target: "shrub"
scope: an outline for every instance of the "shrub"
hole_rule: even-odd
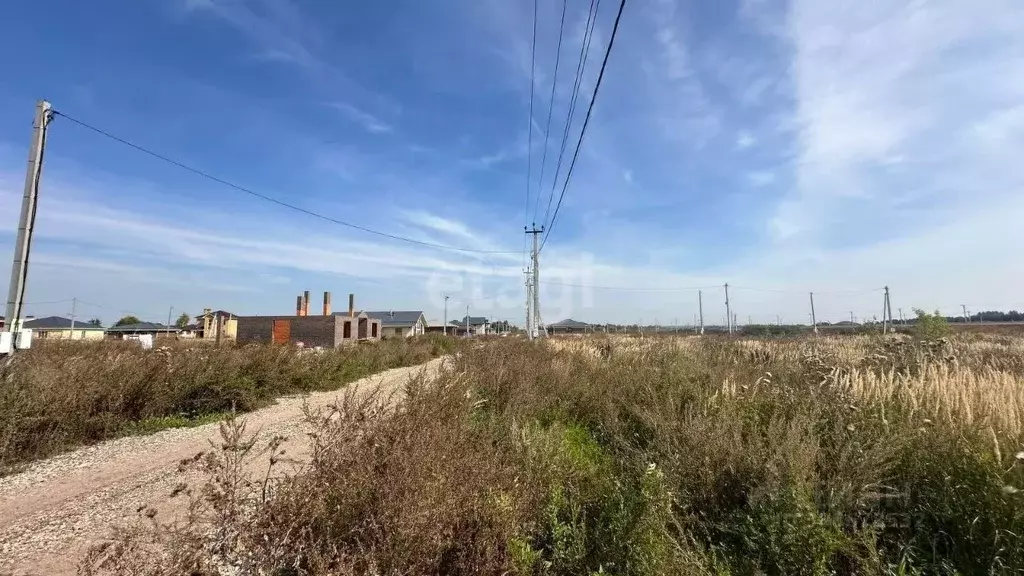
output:
[[[934,341],[946,337],[950,334],[950,329],[947,319],[936,310],[932,315],[921,309],[915,309],[914,311],[917,317],[913,332],[915,337],[919,340],[926,341]]]
[[[138,568],[158,557],[177,572],[191,571],[197,562],[257,574],[523,574],[553,576],[584,574],[1016,574],[1024,570],[1019,534],[1024,534],[1024,409],[1020,371],[1024,348],[993,348],[994,342],[951,342],[955,363],[925,351],[881,354],[879,339],[843,339],[745,341],[705,338],[566,340],[539,344],[505,339],[464,349],[434,381],[413,381],[405,398],[392,406],[382,399],[348,398],[330,419],[325,414],[308,471],[285,479],[263,500],[258,490],[236,496],[237,517],[205,516],[227,538],[211,535],[210,524],[198,522],[174,533],[159,532],[108,561]],[[231,466],[220,465],[211,482],[225,482]],[[183,560],[169,565],[170,549]],[[913,370],[903,367],[913,355]]]
[[[21,352],[0,368],[0,474],[21,463],[71,448],[126,434],[209,420],[209,415],[247,411],[263,406],[284,394],[334,389],[357,379],[385,369],[418,364],[454,348],[454,339],[426,337],[391,341],[316,352],[281,346],[231,346],[215,347],[185,343],[146,351],[126,342],[37,342],[32,349]]]

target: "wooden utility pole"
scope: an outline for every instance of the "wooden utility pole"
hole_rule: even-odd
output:
[[[14,250],[14,255],[5,318],[5,331],[16,332],[20,326],[28,270],[29,256],[36,217],[39,186],[41,178],[48,125],[54,115],[49,101],[41,100],[36,103],[32,137],[30,144],[19,225]]]

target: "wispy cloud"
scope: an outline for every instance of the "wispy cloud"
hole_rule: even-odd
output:
[[[367,131],[375,134],[388,133],[393,131],[392,126],[382,121],[376,117],[350,104],[342,102],[335,102],[330,105],[341,112],[347,117],[363,126]]]

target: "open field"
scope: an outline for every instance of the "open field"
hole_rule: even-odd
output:
[[[350,398],[321,420],[307,470],[268,481],[238,472],[257,450],[234,425],[224,429],[224,450],[205,461],[211,476],[188,524],[140,527],[95,554],[87,573],[178,574],[1018,574],[1024,567],[1024,340],[999,336],[915,344],[906,339],[858,337],[761,341],[687,337],[643,339],[587,337],[532,344],[515,338],[492,341],[463,350],[435,379],[416,382],[397,406],[387,406],[372,397]]]
[[[34,348],[15,355],[12,361],[0,366],[0,476],[27,462],[75,447],[117,437],[215,421],[232,411],[245,412],[265,405],[285,394],[336,389],[347,383],[386,369],[419,364],[450,350],[456,342],[439,336],[414,340],[401,339],[320,352],[275,346],[214,347],[183,343],[147,351],[127,342],[38,342]]]

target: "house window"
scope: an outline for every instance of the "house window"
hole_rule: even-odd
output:
[[[352,322],[348,321],[343,322],[343,338],[346,339],[352,338],[351,337]]]
[[[372,326],[371,330],[371,334],[373,338],[377,338],[378,336],[378,324],[374,323]]]
[[[395,335],[398,336],[402,336],[402,328],[395,328]]]

